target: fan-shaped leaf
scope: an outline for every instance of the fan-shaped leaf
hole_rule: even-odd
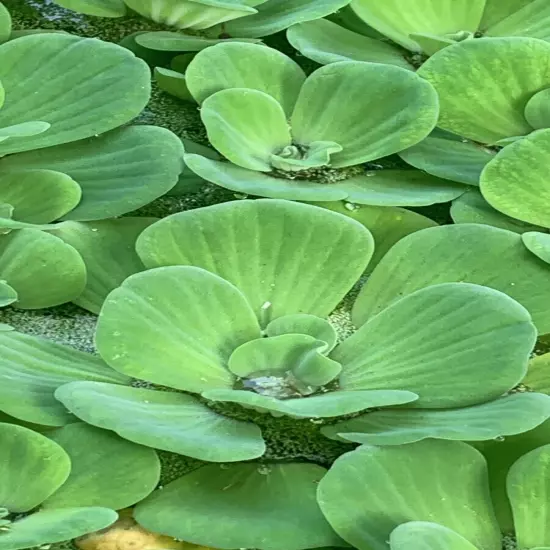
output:
[[[487,0],[486,12],[489,11],[487,15],[484,14],[482,24],[489,24],[485,31],[485,36],[527,36],[546,40],[550,40],[550,33],[549,29],[550,17],[550,5],[544,0]],[[492,21],[487,18],[491,17]]]

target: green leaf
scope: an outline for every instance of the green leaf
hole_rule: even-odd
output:
[[[391,550],[477,550],[477,548],[466,539],[454,531],[443,526],[435,523],[420,521],[411,521],[400,525],[393,530],[390,535],[390,544]]]
[[[545,354],[533,357],[530,361],[528,367],[528,371],[525,377],[522,381],[522,384],[529,388],[530,390],[550,395],[550,353],[545,353]]]
[[[282,316],[303,313],[324,317],[330,314],[362,274],[373,251],[372,235],[361,224],[338,214],[309,205],[277,200],[241,200],[180,213],[167,217],[146,229],[138,239],[136,250],[148,268],[171,265],[193,265],[217,274],[239,288],[264,326],[272,320]],[[285,269],[281,269],[283,258]]]
[[[97,357],[47,340],[17,332],[13,331],[0,331],[0,377],[3,381],[0,385],[0,409],[17,418],[33,423],[52,426],[61,426],[75,420],[73,416],[54,398],[54,391],[60,386],[69,382],[83,380],[118,383],[124,384],[128,382],[128,378],[110,369]]]
[[[350,0],[316,0],[312,2],[308,0],[268,0],[257,7],[258,13],[247,17],[233,20],[225,24],[225,31],[233,36],[246,37],[262,37],[271,35],[281,31],[297,23],[319,19],[334,13],[348,4]]]
[[[273,337],[285,334],[302,334],[311,336],[318,340],[325,342],[326,346],[325,354],[334,348],[338,337],[336,331],[329,321],[312,315],[296,313],[298,314],[289,315],[275,319],[268,324],[265,331],[267,336]]]
[[[228,42],[260,42],[256,40],[244,40],[240,38],[233,39],[220,39],[208,38],[196,35],[188,35],[180,32],[160,31],[154,32],[145,32],[135,36],[135,40],[138,45],[151,50],[167,52],[197,52],[215,45]]]
[[[387,410],[377,411],[322,428],[322,434],[333,439],[342,440],[371,445],[399,445],[431,438],[470,441],[488,440],[530,431],[550,417],[550,396],[534,393],[517,393],[485,403],[464,408],[441,410]]]
[[[17,292],[10,286],[4,281],[0,281],[0,307],[4,307],[9,305],[17,301],[18,297]]]
[[[243,88],[232,88],[217,92],[206,99],[201,107],[201,118],[206,128],[209,140],[216,149],[233,163],[247,169],[265,172],[271,171],[271,155],[279,152],[291,143],[290,130],[282,107],[274,98],[264,92]],[[243,112],[248,115],[243,118]]]
[[[525,374],[529,357],[536,341],[536,330],[526,309],[505,294],[486,287],[464,283],[443,283],[418,290],[392,303],[385,309],[370,319],[355,333],[336,348],[330,357],[342,364],[342,372],[339,379],[340,387],[347,390],[368,389],[396,389],[413,391],[421,396],[414,406],[420,408],[440,408],[469,406],[496,398],[517,385]]]
[[[437,203],[447,202],[461,195],[467,189],[461,184],[437,178],[418,170],[383,169],[368,171],[361,175],[351,177],[340,182],[330,185],[330,187],[336,189],[340,188],[346,192],[346,199],[351,202],[376,206],[425,206]]]
[[[358,164],[390,155],[418,143],[430,133],[437,123],[438,111],[438,99],[433,87],[411,71],[387,65],[346,61],[325,66],[315,71],[302,86],[291,120],[292,131],[296,142],[304,146],[317,141],[332,141],[342,145],[343,151],[333,155],[331,165],[336,168]],[[369,116],[357,118],[357,112],[366,112]]]
[[[475,189],[470,189],[453,201],[450,211],[451,217],[455,223],[469,223],[484,224],[514,232],[520,234],[530,231],[541,229],[540,227],[529,224],[507,216],[492,208],[479,191]]]
[[[83,535],[103,529],[112,524],[118,517],[116,511],[106,508],[73,508],[41,511],[25,517],[12,523],[9,530],[0,534],[0,550],[20,550],[55,543],[69,541]]]
[[[9,38],[11,33],[11,17],[9,12],[5,6],[0,2],[0,43],[6,42]]]
[[[23,229],[0,236],[0,278],[6,281],[18,294],[17,307],[23,309],[37,309],[55,306],[73,300],[82,293],[86,283],[86,272],[84,263],[77,251],[53,235],[33,229]]]
[[[125,4],[123,0],[56,0],[56,4],[79,13],[93,16],[114,18],[123,17],[127,12]]]
[[[550,228],[550,215],[545,205],[550,198],[550,186],[545,169],[545,163],[550,162],[550,129],[535,131],[526,137],[503,148],[484,169],[481,175],[480,185],[483,196],[494,208],[507,215],[525,222]]]
[[[49,123],[40,121],[30,121],[19,124],[16,124],[0,128],[0,143],[10,138],[31,137],[41,134],[46,131],[52,126]]]
[[[291,114],[306,76],[298,64],[286,55],[274,49],[261,45],[233,42],[223,42],[198,53],[188,66],[186,78],[190,92],[197,102],[202,103],[216,92],[233,88],[245,88],[262,92],[271,96],[280,104],[287,116]]]
[[[550,86],[550,76],[545,68],[545,61],[550,54],[550,44],[531,38],[512,37],[508,38],[488,38],[481,40],[468,40],[443,49],[426,61],[418,71],[419,75],[433,84],[439,96],[440,110],[439,127],[478,142],[492,144],[504,138],[525,135],[533,130],[524,117],[525,106],[533,94]]]
[[[215,275],[197,267],[172,266],[155,269],[132,275],[118,288],[111,292],[105,301],[99,317],[96,334],[96,344],[103,359],[115,370],[143,380],[181,390],[198,393],[206,389],[231,387],[235,377],[225,368],[229,357],[238,346],[261,335],[257,321],[243,294],[232,284]],[[163,366],[159,370],[159,357]]]
[[[51,124],[51,128],[45,133],[22,140],[8,140],[0,145],[0,155],[54,146],[90,137],[115,128],[129,121],[138,115],[148,102],[150,91],[150,74],[147,65],[127,50],[116,45],[94,39],[85,39],[67,34],[40,34],[26,36],[0,45],[0,79],[6,92],[6,100],[0,114],[0,127],[23,122],[40,120]]]
[[[83,192],[82,201],[64,218],[79,221],[102,219],[119,216],[148,204],[174,187],[183,168],[183,147],[179,138],[164,128],[140,125],[122,128],[102,136],[52,148],[9,156],[2,159],[2,170],[39,169],[50,169],[67,174],[79,184]]]
[[[303,55],[323,65],[343,61],[356,61],[380,63],[397,66],[405,69],[414,70],[413,66],[405,59],[403,51],[393,45],[357,33],[347,29],[327,19],[318,19],[294,25],[287,30],[286,36],[291,45]]]
[[[451,529],[479,548],[493,550],[500,548],[501,535],[491,506],[485,461],[480,453],[465,443],[453,441],[428,440],[406,445],[391,447],[363,446],[338,458],[320,483],[318,489],[318,501],[330,524],[344,540],[360,550],[388,550],[387,542],[391,532],[400,524],[410,521],[430,521]]]
[[[430,56],[442,49],[457,42],[459,40],[455,40],[448,37],[449,35],[444,36],[422,33],[412,33],[408,36],[419,45],[421,50],[425,55]],[[459,31],[459,33],[465,33],[468,38],[473,37],[472,33],[465,31]]]
[[[550,547],[550,534],[547,527],[550,521],[550,503],[547,496],[550,490],[550,445],[544,445],[524,455],[511,466],[507,479],[507,492],[511,505],[514,519],[515,531],[519,548]]]
[[[316,205],[350,217],[368,228],[374,237],[375,247],[374,255],[368,265],[367,272],[371,272],[392,246],[402,238],[409,234],[425,228],[437,226],[436,222],[415,212],[401,208],[361,205],[339,202],[316,203]]]
[[[550,40],[550,33],[548,29],[550,17],[550,7],[545,0],[487,0],[487,4],[486,11],[491,12],[484,16],[482,26],[484,22],[488,27],[486,27],[485,35],[490,36],[529,36],[535,38],[546,40]],[[486,19],[492,15],[493,21]]]
[[[81,190],[78,184],[71,178],[65,174],[48,170],[24,170],[4,173],[0,173],[0,202],[8,203],[14,207],[13,217],[16,220],[34,224],[46,224],[56,220],[71,210],[79,203],[81,196]]]
[[[125,218],[84,223],[76,222],[65,222],[52,233],[58,237],[78,251],[85,263],[87,274],[86,286],[84,290],[73,302],[87,310],[97,314],[109,292],[121,285],[126,278],[135,273],[143,271],[145,267],[138,256],[135,249],[136,239],[143,230],[157,220],[154,218],[123,217]]]
[[[195,154],[186,154],[184,158],[187,166],[196,174],[202,178],[224,188],[241,193],[270,198],[306,201],[331,201],[345,199],[349,194],[347,190],[334,184],[330,185],[308,180],[285,179],[270,176],[264,173],[245,169],[228,162],[220,162]]]
[[[226,389],[216,389],[203,392],[202,396],[208,400],[233,403],[237,403],[245,407],[272,413],[276,416],[286,415],[295,418],[326,418],[342,416],[359,412],[369,408],[373,408],[405,404],[416,400],[418,396],[412,392],[396,390],[373,390],[337,391],[301,398],[279,399],[249,391]]]
[[[393,301],[424,287],[447,282],[464,282],[487,286],[505,293],[519,302],[529,311],[540,334],[550,333],[550,289],[548,285],[548,266],[533,256],[525,247],[519,234],[485,225],[469,224],[460,224],[430,228],[416,232],[404,238],[392,247],[373,272],[357,298],[352,312],[354,323],[359,326],[388,306]]]
[[[550,127],[550,89],[546,88],[536,93],[530,98],[525,107],[525,117],[527,121],[533,128],[538,129]]]
[[[492,151],[472,142],[467,142],[443,131],[435,131],[424,140],[410,148],[400,152],[399,156],[409,164],[420,170],[441,178],[470,185],[479,186],[479,177],[484,167],[496,154]]]
[[[288,464],[240,464],[223,466],[215,465],[203,466],[169,484],[146,499],[136,507],[134,515],[139,524],[148,529],[196,544],[221,548],[261,548],[265,550],[296,550],[344,545],[325,520],[316,501],[316,488],[326,470],[318,465],[292,463]]]
[[[89,382],[73,382],[59,388],[55,395],[70,411],[89,424],[114,431],[124,438],[139,444],[211,462],[228,462],[254,459],[264,454],[265,448],[260,429],[253,424],[228,418],[215,413],[195,398],[186,394]]]
[[[154,72],[154,77],[160,89],[175,97],[184,101],[195,102],[187,87],[185,75],[176,71],[159,67],[155,67]]]
[[[38,506],[64,483],[69,475],[71,464],[69,457],[62,447],[44,436],[24,427],[1,423],[0,432],[2,443],[0,447],[0,503],[12,513],[27,512]],[[0,533],[0,549],[2,544],[1,540],[4,535]]]
[[[75,506],[99,506],[116,510],[127,508],[149,495],[157,485],[160,475],[160,462],[155,451],[120,438],[112,432],[108,432],[83,423],[73,423],[48,434],[49,438],[61,446],[71,458],[71,472],[63,486],[59,489],[42,504],[44,509],[61,508],[69,508]]]
[[[526,232],[522,234],[522,240],[525,246],[536,256],[545,262],[550,264],[550,234],[533,231],[534,232]]]
[[[353,0],[350,5],[357,15],[375,29],[395,42],[412,51],[421,51],[418,44],[409,36],[413,33],[420,33],[436,35],[443,35],[460,31],[476,32],[481,19],[486,0],[466,0],[459,2],[452,0],[389,0],[382,3],[377,0]]]

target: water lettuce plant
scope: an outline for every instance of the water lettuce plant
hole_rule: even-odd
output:
[[[417,67],[429,56],[452,44],[482,37],[522,36],[550,40],[550,10],[545,0],[524,0],[514,1],[492,0],[391,0],[387,2],[376,0],[352,0],[349,6],[355,17],[350,19],[354,25],[348,25],[349,17],[342,20],[319,19],[299,23],[289,28],[286,35],[291,44],[304,55],[322,64],[345,60],[374,62],[394,65],[412,70]]]
[[[215,155],[185,154],[186,166],[205,180],[238,192],[274,198],[313,201],[332,201],[346,199],[354,203],[391,206],[430,204],[449,201],[463,193],[464,186],[436,178],[415,170],[375,170],[365,164],[396,153],[419,142],[431,132],[437,121],[439,107],[437,96],[427,82],[411,72],[394,67],[366,63],[344,62],[320,68],[307,77],[301,68],[284,54],[264,46],[240,43],[225,43],[200,51],[186,70],[186,82],[191,94],[201,106],[200,111],[210,142],[226,160],[216,160]],[[358,119],[356,112],[369,112],[367,117]]]
[[[0,422],[1,447],[0,490],[0,549],[15,550],[66,541],[109,526],[117,519],[116,510],[132,505],[146,497],[158,483],[160,472],[160,463],[155,450],[131,443],[112,433],[76,422],[43,435],[25,427]]]

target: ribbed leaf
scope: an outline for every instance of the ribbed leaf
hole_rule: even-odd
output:
[[[420,33],[436,35],[442,35],[464,31],[475,32],[481,19],[486,0],[463,0],[459,2],[452,0],[390,0],[386,2],[380,2],[376,0],[352,0],[351,6],[358,16],[372,27],[395,42],[412,51],[421,51],[418,45],[409,35],[413,33]]]
[[[150,91],[150,79],[148,66],[129,51],[114,44],[93,39],[84,39],[68,34],[37,34],[10,41],[0,46],[0,78],[6,94],[6,100],[0,112],[0,127],[30,121],[44,121],[52,124],[50,129],[34,137],[21,140],[8,140],[0,144],[0,155],[42,148],[87,138],[120,126],[137,116],[148,102]]]
[[[463,283],[445,283],[424,288],[395,301],[379,314],[372,318],[331,353],[330,357],[342,364],[339,386],[346,390],[369,389],[395,389],[412,391],[421,396],[414,406],[421,408],[439,408],[469,406],[496,398],[519,383],[525,374],[529,357],[537,337],[536,330],[526,309],[503,293],[481,286]]]
[[[165,218],[144,231],[137,241],[138,253],[147,267],[174,265],[193,265],[215,273],[233,284],[245,294],[255,313],[265,325],[275,318],[303,312],[325,318],[332,311],[362,274],[372,253],[373,245],[371,234],[360,224],[343,216],[313,206],[277,200],[241,200],[177,214]]]
[[[550,234],[538,232],[526,232],[522,234],[523,244],[536,256],[545,262],[550,264]]]
[[[191,94],[200,103],[216,92],[231,88],[245,88],[260,91],[271,95],[282,107],[286,114],[290,116],[302,85],[306,77],[305,73],[294,61],[284,54],[274,49],[259,45],[235,42],[225,42],[200,51],[191,62],[186,72],[186,80]]]
[[[408,521],[428,521],[440,524],[454,531],[482,550],[499,550],[501,536],[491,507],[486,464],[480,453],[465,443],[448,441],[429,440],[396,447],[378,447],[364,446],[337,459],[318,487],[318,500],[322,510],[331,525],[344,540],[360,550],[387,550],[387,542],[391,532],[399,525]]]
[[[71,466],[69,456],[58,444],[39,434],[29,429],[14,425],[0,423],[0,433],[2,444],[0,448],[0,503],[12,513],[28,512],[39,505],[64,483],[69,474]],[[0,537],[0,549],[2,542],[4,533]]]
[[[531,430],[550,417],[550,396],[534,393],[520,393],[510,395],[490,402],[463,408],[440,410],[387,410],[377,411],[322,428],[323,434],[328,437],[362,444],[379,445],[398,445],[422,440],[428,438],[447,439],[469,441],[489,440],[517,434]]]
[[[2,159],[2,169],[16,170],[25,169],[47,169],[65,173],[78,182],[83,192],[82,201],[64,218],[79,221],[93,220],[119,216],[144,206],[168,191],[177,183],[179,175],[183,168],[183,148],[179,138],[164,128],[140,125],[122,128],[102,136],[52,148],[9,156]]]
[[[259,457],[265,452],[265,446],[259,428],[253,424],[231,419],[214,412],[194,398],[186,394],[89,382],[74,382],[63,386],[56,391],[56,397],[74,414],[89,424],[114,431],[124,438],[139,444],[211,462],[227,462],[247,460]]]
[[[22,229],[5,235],[0,235],[0,278],[6,281],[18,294],[17,307],[23,309],[37,309],[55,306],[75,299],[84,289],[86,282],[86,273],[84,263],[77,251],[53,235],[34,229]]]
[[[260,42],[257,40],[246,40],[238,38],[234,39],[226,39],[209,38],[202,36],[191,34],[185,34],[181,32],[159,31],[153,32],[143,32],[135,36],[135,41],[138,46],[145,48],[154,52],[197,52],[217,44],[221,43],[237,41],[238,42]]]
[[[318,19],[311,21],[294,25],[287,30],[287,38],[291,45],[303,55],[323,65],[343,61],[357,61],[383,63],[413,70],[413,66],[406,60],[403,51],[393,45],[360,34],[347,29],[327,19]]]
[[[160,462],[155,451],[120,438],[116,434],[93,427],[83,423],[73,423],[48,434],[49,438],[61,446],[71,458],[71,472],[64,485],[43,503],[43,508],[50,509],[77,506],[99,506],[119,510],[135,504],[150,494],[157,485],[160,475]]]
[[[527,386],[530,390],[550,395],[550,353],[544,353],[546,354],[536,356],[531,359],[528,366],[528,371],[522,382],[523,385]]]
[[[359,326],[398,298],[425,287],[445,282],[466,282],[489,286],[509,295],[528,309],[540,334],[550,333],[550,288],[547,265],[536,258],[525,248],[520,235],[504,230],[478,224],[460,224],[425,229],[404,238],[393,247],[377,266],[361,292],[354,306],[353,316],[355,324]]]
[[[272,337],[287,334],[303,334],[311,336],[318,340],[325,342],[326,346],[324,353],[328,353],[336,345],[337,339],[337,335],[336,331],[329,321],[312,315],[304,314],[295,314],[277,318],[268,324],[265,331],[267,336]]]
[[[87,274],[85,290],[72,302],[94,313],[99,313],[104,300],[110,292],[121,284],[128,276],[146,269],[135,251],[135,243],[138,236],[143,230],[157,220],[154,218],[123,217],[125,218],[86,223],[74,222],[65,222],[53,233],[58,237],[76,249],[84,260]]]
[[[75,420],[54,397],[54,391],[60,386],[69,382],[83,380],[118,383],[124,384],[129,381],[126,377],[109,368],[97,357],[47,340],[13,331],[0,331],[0,409],[13,416],[28,422],[52,426],[61,426]]]
[[[435,523],[416,521],[412,521],[400,525],[393,530],[390,536],[390,546],[391,550],[478,550],[469,541],[452,530]]]
[[[261,548],[267,550],[299,550],[309,548],[339,546],[344,544],[324,519],[315,498],[316,487],[326,470],[314,464],[291,464],[246,464],[228,465],[222,469],[215,465],[205,466],[190,473],[169,484],[149,497],[137,506],[134,513],[136,520],[145,528],[196,544],[221,548]]]
[[[550,44],[536,39],[520,37],[504,38],[487,38],[483,40],[468,40],[444,49],[433,56],[419,69],[418,74],[432,83],[438,93],[440,102],[440,117],[438,123],[440,127],[477,142],[492,144],[504,138],[525,135],[533,130],[524,117],[525,106],[533,94],[550,86],[550,76],[545,67],[545,61],[550,54]]]
[[[485,33],[488,36],[528,36],[545,40],[550,40],[550,34],[549,28],[550,20],[550,5],[544,0],[487,0],[487,4],[486,11],[490,11],[489,15],[494,19],[490,22],[484,14],[483,23],[490,23]]]
[[[347,61],[328,65],[317,70],[307,79],[300,92],[291,120],[292,131],[296,142],[304,146],[317,141],[332,141],[342,145],[343,151],[332,156],[332,167],[343,167],[358,164],[390,155],[418,143],[432,131],[437,121],[438,113],[438,99],[433,87],[411,71],[387,65]],[[369,113],[366,117],[357,117],[358,112]]]
[[[200,392],[207,389],[232,387],[234,377],[225,367],[232,352],[243,343],[261,336],[257,321],[243,294],[234,286],[216,275],[195,267],[173,266],[160,268],[132,275],[118,288],[111,292],[105,301],[99,317],[96,335],[96,343],[102,357],[115,370],[153,383],[191,392]]]

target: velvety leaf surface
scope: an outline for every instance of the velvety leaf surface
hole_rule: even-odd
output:
[[[135,40],[138,45],[149,50],[164,52],[197,52],[217,44],[235,41],[240,42],[260,42],[256,40],[230,39],[221,39],[207,38],[202,36],[186,34],[180,32],[162,31],[145,32],[135,36]]]
[[[545,40],[550,40],[550,34],[548,26],[550,21],[550,5],[543,0],[487,0],[486,10],[490,14],[484,15],[482,24],[490,24],[485,33],[488,36],[528,36]],[[492,17],[492,21],[486,18]]]
[[[81,199],[81,189],[75,181],[65,174],[48,170],[24,170],[0,174],[0,202],[8,203],[14,207],[13,218],[20,221],[38,224],[49,223],[56,220],[74,208]]]
[[[465,282],[488,286],[509,295],[528,309],[539,332],[544,334],[550,331],[550,282],[548,276],[548,266],[526,249],[519,235],[505,230],[477,224],[458,224],[425,229],[405,237],[393,247],[377,266],[356,300],[353,312],[354,323],[359,327],[370,317],[377,314],[395,300],[418,289],[445,282]]]
[[[65,450],[71,459],[71,472],[64,485],[44,502],[43,507],[47,509],[77,506],[99,506],[116,510],[124,509],[138,502],[150,494],[157,485],[160,475],[160,462],[155,451],[123,439],[113,433],[82,423],[75,423],[56,430],[47,436]]]
[[[315,71],[302,86],[291,120],[292,131],[296,142],[305,146],[316,141],[332,141],[342,145],[343,151],[332,156],[332,166],[336,168],[358,164],[390,155],[418,143],[428,135],[436,125],[438,116],[438,97],[431,85],[411,71],[387,65],[346,61],[325,66]],[[369,113],[366,117],[357,117],[358,112]]]
[[[418,44],[408,36],[412,33],[422,33],[436,35],[443,35],[460,31],[466,31],[475,32],[481,20],[484,7],[486,0],[465,0],[458,2],[454,0],[391,0],[383,2],[376,0],[352,0],[351,6],[358,16],[378,31],[409,50],[420,51]]]
[[[259,394],[250,391],[214,389],[202,393],[203,397],[209,400],[222,402],[237,403],[245,407],[282,414],[296,418],[327,418],[356,413],[370,408],[399,405],[414,401],[419,397],[412,392],[396,390],[371,390],[337,391],[302,398],[280,399]]]
[[[534,93],[550,86],[550,75],[546,68],[546,61],[550,52],[550,44],[536,39],[520,37],[505,38],[489,38],[482,40],[468,40],[444,49],[427,60],[417,73],[434,85],[439,96],[440,106],[440,117],[438,123],[440,127],[477,142],[492,144],[501,139],[528,134],[532,129],[525,119],[524,112],[527,102]]]
[[[37,309],[55,306],[72,300],[82,293],[86,283],[86,272],[84,263],[77,251],[53,235],[34,229],[22,229],[0,236],[0,277],[8,283],[18,294],[17,307],[23,309]]]
[[[37,34],[10,41],[0,46],[0,80],[5,89],[6,99],[0,114],[0,127],[28,121],[44,121],[52,124],[50,129],[34,137],[21,140],[8,140],[0,144],[0,155],[42,148],[87,138],[115,128],[129,121],[138,115],[148,102],[150,91],[150,79],[148,66],[129,51],[114,44],[93,39],[85,39],[67,34]]]
[[[216,149],[229,160],[238,166],[252,170],[267,172],[271,170],[270,155],[278,153],[292,141],[288,124],[282,107],[273,97],[263,92],[242,88],[232,88],[217,92],[206,99],[201,108],[201,118],[206,128],[209,140]]]
[[[94,532],[105,528],[112,524],[117,518],[117,514],[113,509],[88,507],[86,508],[71,508],[56,510],[47,510],[34,513],[19,520],[10,525],[10,531],[0,534],[0,550],[17,550],[35,547],[42,545],[68,541],[88,533]]]
[[[4,307],[13,303],[17,301],[18,296],[16,291],[4,281],[0,281],[0,307]]]
[[[471,142],[466,142],[447,133],[436,131],[416,145],[399,153],[399,156],[409,164],[420,170],[441,178],[470,185],[478,186],[480,175],[484,167],[494,156],[494,152],[479,145]]]
[[[410,70],[414,70],[413,66],[405,59],[403,51],[392,45],[349,30],[327,19],[317,19],[312,21],[294,25],[288,29],[286,36],[291,45],[303,55],[323,65],[343,61],[356,61],[382,63],[393,65]]]
[[[256,7],[258,13],[242,19],[235,19],[225,24],[225,31],[233,36],[244,37],[262,37],[271,35],[283,30],[297,23],[319,19],[331,14],[348,4],[350,0],[316,0],[312,2],[308,0],[269,0]]]
[[[422,440],[428,438],[448,439],[468,441],[487,440],[513,435],[531,430],[550,417],[550,396],[534,393],[517,393],[490,402],[463,408],[440,410],[389,410],[377,411],[322,428],[323,434],[328,437],[362,444],[377,445],[398,445]]]
[[[147,271],[133,275],[107,296],[99,317],[96,334],[96,343],[102,357],[115,370],[153,383],[191,392],[200,392],[207,389],[232,387],[234,377],[225,367],[232,352],[243,343],[261,336],[258,323],[243,294],[234,286],[218,276],[196,267],[182,266],[170,266]]]
[[[475,189],[471,189],[453,201],[450,211],[451,217],[455,223],[467,223],[484,224],[514,232],[520,234],[541,229],[539,226],[535,226],[507,216],[490,206],[481,193]]]
[[[526,137],[503,148],[489,164],[483,170],[480,181],[481,191],[484,197],[494,208],[507,215],[525,222],[550,228],[550,215],[546,206],[550,198],[550,186],[544,166],[550,161],[550,129],[536,131]]]
[[[486,464],[481,454],[463,442],[427,440],[406,445],[391,447],[363,446],[338,458],[320,483],[318,489],[318,501],[330,524],[344,540],[360,550],[386,550],[390,533],[399,525],[408,521],[427,521],[437,523],[455,531],[482,550],[500,550],[500,532],[491,506]]]
[[[29,422],[52,426],[61,426],[75,420],[73,416],[54,398],[54,391],[60,386],[69,382],[83,380],[118,383],[124,384],[128,382],[128,378],[111,369],[98,357],[47,340],[13,331],[0,331],[0,409],[13,416]]]
[[[373,250],[372,236],[362,225],[346,217],[313,206],[277,200],[241,200],[168,216],[144,231],[137,241],[138,253],[147,267],[174,265],[193,265],[215,273],[233,284],[243,292],[255,313],[265,326],[275,318],[298,313],[305,313],[325,318],[338,304],[364,271]]]
[[[331,353],[331,358],[341,363],[340,387],[347,390],[368,389],[396,389],[413,391],[421,397],[414,405],[420,408],[439,408],[469,406],[496,398],[519,383],[525,374],[529,357],[536,340],[536,330],[526,309],[503,293],[482,286],[463,283],[445,283],[421,289],[396,301],[372,318]]]
[[[302,85],[307,76],[297,63],[284,54],[274,49],[261,45],[233,42],[225,42],[200,51],[191,62],[186,72],[186,80],[191,94],[200,103],[216,92],[232,88],[245,88],[266,93],[273,97],[282,107],[287,116],[291,114]]]
[[[148,204],[174,187],[183,168],[183,148],[179,138],[164,128],[140,125],[122,128],[104,135],[53,148],[14,155],[2,159],[3,169],[47,169],[65,173],[78,182],[83,192],[82,201],[64,218],[79,221],[93,220],[119,216]]]
[[[71,466],[70,459],[62,447],[42,435],[20,426],[1,423],[0,432],[2,443],[0,447],[0,499],[2,506],[6,508],[12,513],[28,512],[39,505],[64,483],[69,474]],[[1,542],[5,534],[1,534]]]
[[[114,431],[124,438],[139,444],[211,462],[226,462],[247,460],[259,457],[266,451],[260,430],[256,425],[231,419],[214,412],[194,398],[185,394],[88,382],[74,382],[63,386],[56,391],[56,397],[79,418],[92,425]]]
[[[550,532],[548,528],[550,521],[550,504],[547,497],[550,490],[550,445],[544,445],[524,455],[511,466],[507,479],[507,491],[511,505],[514,519],[515,531],[518,543],[518,547],[523,548],[546,547],[550,546]]]
[[[525,108],[525,117],[527,121],[533,128],[537,129],[548,128],[550,125],[550,89],[547,88],[535,93],[528,101]]]
[[[522,234],[523,244],[536,256],[545,262],[550,264],[550,234],[538,232],[526,232]]]
[[[316,487],[326,471],[317,464],[241,464],[224,466],[214,465],[204,466],[180,478],[154,493],[136,507],[134,514],[137,521],[146,528],[197,544],[225,549],[245,547],[273,550],[299,550],[309,548],[344,545],[341,539],[335,534],[322,515],[315,497]],[[196,490],[197,485],[201,487],[201,491]]]
[[[480,29],[485,30],[495,25],[499,22],[505,19],[527,5],[533,3],[533,0],[486,0],[486,3],[482,19],[480,25]]]
[[[301,334],[308,335],[325,342],[326,346],[325,354],[331,350],[336,344],[338,336],[335,329],[330,322],[322,318],[307,314],[296,314],[289,315],[275,319],[267,325],[265,331],[267,336],[272,337],[287,334]]]
[[[436,523],[417,521],[411,521],[400,525],[393,530],[390,536],[390,546],[391,550],[479,550],[466,539],[454,531]]]
[[[87,277],[85,290],[72,302],[94,313],[99,313],[104,300],[111,291],[123,283],[126,278],[135,273],[143,271],[145,267],[138,256],[135,249],[136,239],[143,230],[157,220],[153,218],[123,217],[125,218],[84,223],[76,222],[65,222],[53,233],[58,237],[76,249],[83,259],[86,266]]]

